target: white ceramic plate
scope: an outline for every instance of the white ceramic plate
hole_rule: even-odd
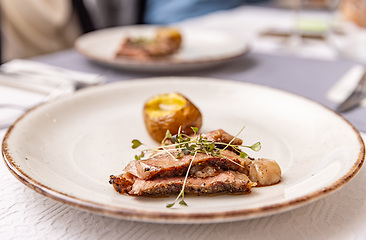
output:
[[[152,38],[156,32],[157,26],[136,25],[136,26],[119,27],[100,30],[86,34],[77,39],[75,43],[75,49],[83,55],[92,60],[108,66],[116,67],[122,69],[138,71],[159,72],[167,72],[193,70],[211,67],[224,63],[239,57],[247,53],[249,49],[247,43],[240,38],[234,35],[219,31],[199,29],[190,29],[180,28],[183,41],[181,49],[175,54],[160,60],[148,61],[138,61],[127,58],[116,58],[115,55],[124,38],[129,37],[143,37]]]
[[[166,77],[127,81],[82,90],[74,95],[51,103],[42,105],[28,112],[9,129],[3,141],[3,153],[6,164],[18,179],[29,187],[46,196],[78,208],[101,214],[119,218],[144,221],[174,223],[197,223],[220,222],[247,219],[283,212],[316,200],[338,189],[353,178],[363,164],[365,153],[365,148],[361,137],[351,124],[336,113],[319,104],[293,94],[267,87],[239,82],[201,78]],[[193,196],[186,197],[187,207],[177,205],[174,209],[165,208],[166,204],[173,201],[174,197],[160,198],[132,197],[118,194],[108,182],[109,176],[119,174],[127,163],[139,152],[131,148],[131,140],[136,138],[150,145],[156,145],[148,135],[143,122],[142,109],[145,100],[152,95],[179,90],[199,107],[203,115],[203,131],[221,128],[235,135],[245,125],[245,129],[240,137],[249,145],[261,140],[262,150],[257,153],[247,152],[254,157],[264,157],[276,160],[284,173],[281,183],[273,186],[253,189],[250,195]]]

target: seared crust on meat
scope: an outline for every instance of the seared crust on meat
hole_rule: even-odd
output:
[[[221,193],[249,193],[252,187],[256,185],[245,174],[233,171],[224,171],[215,176],[203,178],[188,177],[185,187],[185,194],[203,195]],[[121,193],[128,193],[129,195],[146,196],[167,196],[180,193],[184,182],[184,177],[161,178],[152,180],[144,180],[136,178],[133,184],[128,186],[128,188],[124,189],[119,188],[121,183],[125,183],[126,179],[122,176],[116,177],[111,175],[111,179],[117,191]]]
[[[109,183],[112,184],[115,190],[120,193],[128,193],[132,188],[133,183],[134,185],[135,179],[132,174],[126,173],[124,173],[119,176],[117,176],[111,175],[110,178]]]
[[[213,173],[209,173],[204,177],[211,177],[219,174],[219,172],[224,171],[232,170],[247,174],[250,160],[241,158],[231,151],[223,150],[221,153],[221,157],[218,156],[214,157],[210,155],[201,153],[197,153],[195,157],[189,155],[185,155],[177,159],[168,154],[164,154],[164,156],[155,156],[152,158],[146,160],[132,161],[124,168],[124,173],[117,177],[112,175],[110,177],[110,182],[119,193],[126,193],[130,192],[131,188],[135,181],[144,180],[151,180],[165,178],[165,179],[170,178],[181,177],[185,175],[189,167],[191,160],[193,160],[190,172],[190,176],[203,176],[202,170],[209,169]]]

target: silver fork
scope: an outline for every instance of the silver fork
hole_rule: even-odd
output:
[[[359,106],[362,100],[366,98],[366,72],[364,69],[364,72],[360,78],[357,85],[351,94],[336,108],[337,111],[342,113],[345,112],[349,111]]]

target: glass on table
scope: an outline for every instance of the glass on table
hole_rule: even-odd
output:
[[[266,33],[264,36],[282,36],[282,41],[277,41],[277,47],[276,51],[302,56],[329,58],[336,58],[337,52],[328,42],[328,38],[333,25],[334,17],[338,8],[339,0],[295,0],[291,1],[287,1],[287,5],[279,5],[287,8],[289,11],[288,25],[284,27],[278,26],[277,34],[272,34],[277,32],[275,31],[267,31],[271,34]]]
[[[345,29],[347,36],[337,42],[335,40],[335,45],[341,55],[366,64],[366,0],[342,0],[339,7],[340,16],[342,20],[348,23],[347,27],[343,29]]]

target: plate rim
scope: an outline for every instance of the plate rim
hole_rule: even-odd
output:
[[[246,84],[281,92],[298,98],[305,99],[306,101],[324,108],[326,111],[330,111],[346,123],[356,135],[360,146],[358,158],[346,174],[329,185],[319,190],[291,200],[275,204],[247,209],[232,210],[219,212],[191,213],[173,212],[146,212],[141,210],[118,207],[106,204],[102,204],[87,200],[83,200],[65,193],[63,193],[35,180],[18,167],[15,160],[8,151],[8,140],[15,126],[25,117],[31,112],[48,103],[42,103],[28,110],[13,123],[7,130],[2,142],[2,154],[5,164],[10,172],[21,182],[28,187],[40,194],[67,205],[86,211],[105,216],[121,219],[145,222],[166,223],[178,224],[187,223],[191,224],[216,223],[251,219],[280,213],[308,204],[328,195],[338,190],[354,178],[361,168],[365,160],[365,144],[359,131],[342,115],[322,104],[306,97],[281,89],[269,86],[239,81],[225,79],[204,77],[174,77],[180,80],[187,79],[197,79],[205,81],[209,80],[214,81],[222,81],[240,84]],[[111,83],[106,85],[92,87],[89,89],[83,89],[78,92],[95,91],[101,91],[101,89],[112,88],[114,84],[124,85],[124,84],[138,81],[142,82],[144,81],[149,82],[153,80],[167,80],[172,77],[155,77],[151,78],[140,78]],[[73,97],[71,96],[65,98]]]
[[[120,67],[137,67],[137,66],[142,68],[147,67],[152,67],[181,66],[195,64],[201,64],[220,63],[236,59],[248,53],[251,49],[248,42],[242,41],[245,46],[242,51],[236,53],[229,56],[209,59],[204,58],[199,60],[190,61],[184,60],[176,60],[167,58],[163,58],[158,60],[150,61],[143,61],[131,59],[121,58],[115,59],[105,58],[89,53],[91,52],[86,51],[80,46],[80,42],[89,37],[93,35],[108,31],[121,29],[125,29],[134,27],[139,28],[145,28],[143,27],[153,28],[162,27],[158,25],[138,25],[120,26],[102,29],[87,33],[80,36],[75,40],[74,45],[74,49],[82,55],[91,60],[99,63],[104,64],[112,65]],[[236,35],[226,32],[215,30],[209,29],[202,29],[202,31],[216,32],[225,34],[233,37],[237,37]],[[176,27],[179,28],[179,26]]]

